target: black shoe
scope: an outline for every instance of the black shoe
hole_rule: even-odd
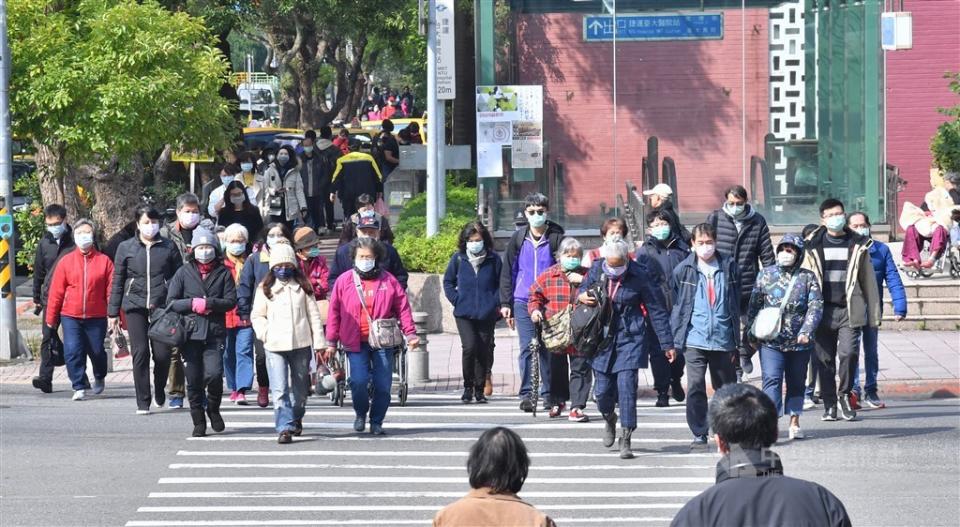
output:
[[[481,404],[485,404],[489,402],[484,394],[483,390],[480,390],[476,391],[475,396],[476,403]]]
[[[655,407],[661,408],[670,406],[669,399],[668,395],[665,393],[661,393],[663,394],[658,394],[657,401],[656,399]]]
[[[520,409],[524,412],[530,413],[533,412],[534,406],[532,400],[528,398],[523,398],[520,403]]]
[[[206,424],[205,423],[201,424],[195,424],[193,429],[192,436],[195,437],[202,437],[206,436]]]
[[[843,394],[839,400],[839,416],[846,421],[853,421],[856,417],[856,412],[853,407],[850,394]]]
[[[225,428],[225,424],[220,414],[218,409],[211,409],[207,411],[207,415],[209,416],[211,428],[212,428],[214,432],[223,432]]]
[[[292,435],[294,436],[298,436],[298,437],[302,435],[303,429],[302,419],[299,419],[294,422],[294,430],[292,431]]]
[[[817,405],[821,404],[822,400],[817,394],[813,394],[810,398],[813,402],[816,406]]]
[[[880,399],[876,393],[867,393],[864,399],[864,402],[868,407],[876,409],[885,408],[885,403]]]
[[[740,356],[740,362],[741,370],[748,375],[753,373],[754,367],[751,358],[744,356]]]
[[[52,381],[38,376],[32,378],[32,383],[33,387],[40,390],[44,393],[52,393]]]
[[[162,407],[164,404],[166,400],[165,394],[163,391],[159,391],[155,393],[155,401],[158,407]]]
[[[465,387],[463,393],[461,397],[461,401],[465,404],[469,404],[473,400],[474,396],[474,391],[472,387]]]
[[[603,418],[605,421],[603,441],[604,446],[608,448],[612,446],[616,440],[616,433],[617,415],[614,411],[609,414],[603,414]]]
[[[279,434],[278,439],[278,444],[288,444],[292,443],[292,436],[290,431],[284,431]]]
[[[671,385],[671,393],[673,398],[678,402],[683,402],[686,396],[685,391],[680,380],[675,380]]]
[[[837,421],[837,410],[836,405],[832,407],[826,407],[823,416],[821,417],[821,421]]]

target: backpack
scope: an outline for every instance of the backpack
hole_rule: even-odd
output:
[[[613,336],[608,332],[612,314],[612,302],[607,292],[608,282],[607,276],[603,275],[600,280],[588,289],[588,293],[597,299],[597,305],[591,306],[578,302],[572,311],[570,321],[573,344],[578,354],[590,358],[594,357],[597,353],[609,344],[609,339]]]

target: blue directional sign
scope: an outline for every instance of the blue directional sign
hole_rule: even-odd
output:
[[[723,39],[723,13],[695,13],[618,15],[614,17],[610,15],[587,15],[583,17],[583,37],[585,42],[602,42],[614,40],[614,19],[616,23],[616,40],[621,41],[693,40]]]

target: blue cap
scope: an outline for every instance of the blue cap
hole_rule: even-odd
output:
[[[793,245],[799,249],[799,250],[803,250],[804,242],[802,238],[799,234],[793,233],[787,233],[777,245],[778,249],[781,245],[788,244]]]

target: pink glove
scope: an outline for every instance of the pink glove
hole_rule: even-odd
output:
[[[198,314],[203,315],[207,313],[206,298],[194,298],[192,301],[192,311]]]

